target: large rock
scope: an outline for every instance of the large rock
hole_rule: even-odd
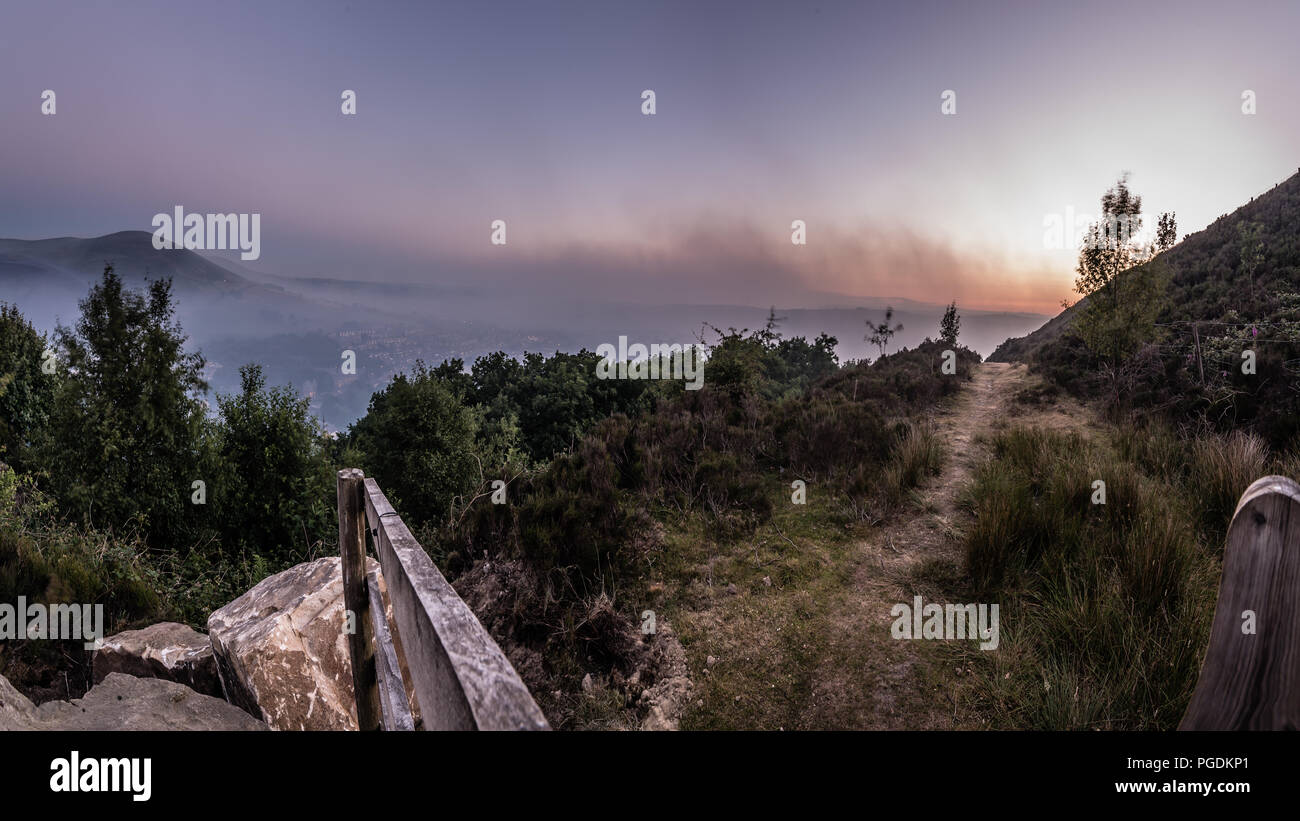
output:
[[[224,698],[209,637],[185,625],[172,622],[163,622],[138,630],[125,631],[105,639],[93,658],[93,678],[97,684],[114,672],[145,678],[157,678],[181,683],[202,694]]]
[[[357,728],[349,647],[345,626],[341,560],[336,556],[302,564],[265,579],[242,596],[213,613],[208,620],[209,636],[228,699],[277,730],[345,730]],[[368,558],[368,569],[378,570],[378,563]]]
[[[36,708],[30,700],[15,688],[4,676],[0,674],[0,729],[6,730],[23,729],[31,729],[30,725],[34,719]]]
[[[179,683],[153,678],[139,678],[119,673],[111,673],[79,700],[48,702],[36,707],[0,675],[0,730],[148,730],[266,730],[266,725],[223,700],[200,694]]]

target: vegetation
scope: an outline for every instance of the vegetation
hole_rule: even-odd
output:
[[[1161,214],[1157,244],[1149,247],[1140,246],[1138,236],[1142,228],[1141,198],[1131,193],[1125,175],[1101,197],[1102,219],[1089,227],[1081,252],[1077,270],[1076,291],[1087,299],[1081,308],[1076,324],[1079,333],[1089,350],[1102,359],[1112,380],[1118,367],[1130,358],[1143,341],[1152,338],[1163,282],[1160,267],[1146,262],[1172,245],[1176,230],[1173,214]]]
[[[1058,389],[1098,403],[1110,422],[1098,436],[1016,427],[997,433],[964,498],[976,520],[965,538],[965,566],[948,590],[1003,605],[1003,645],[996,655],[953,649],[976,675],[968,692],[993,726],[1050,729],[1174,729],[1195,686],[1218,591],[1219,568],[1226,531],[1240,497],[1251,482],[1272,472],[1295,476],[1300,468],[1300,409],[1293,370],[1300,357],[1300,249],[1294,229],[1300,218],[1299,174],[1174,247],[1174,215],[1161,215],[1154,249],[1126,248],[1098,224],[1080,258],[1078,288],[1086,298],[1031,336],[1006,342],[991,358],[1025,360],[1046,379],[1040,392],[1023,392],[1021,402],[1053,401]],[[1102,198],[1107,220],[1140,219],[1140,201],[1122,180]],[[1104,482],[1104,505],[1098,503],[1097,480]]]
[[[940,334],[940,341],[949,345],[956,345],[960,330],[960,316],[957,311],[956,303],[954,300],[947,308],[941,321]]]
[[[674,534],[700,526],[720,543],[741,543],[792,504],[792,482],[802,481],[820,503],[840,498],[861,522],[878,522],[911,501],[910,491],[939,469],[946,454],[919,414],[956,389],[979,357],[958,348],[958,379],[940,374],[941,343],[841,367],[832,336],[783,338],[775,310],[761,329],[716,329],[703,354],[703,388],[688,391],[682,380],[603,379],[592,352],[482,356],[468,368],[459,359],[397,375],[371,398],[367,413],[342,435],[326,436],[305,398],[289,387],[270,386],[257,363],[240,368],[241,389],[207,404],[203,356],[188,350],[166,280],[135,293],[109,267],[82,303],[79,320],[48,343],[9,305],[0,315],[0,598],[106,603],[110,630],[169,617],[202,626],[208,614],[267,575],[335,549],[333,471],[356,465],[378,480],[438,563],[494,631],[536,692],[576,688],[583,676],[653,676],[630,597],[644,598]],[[71,670],[64,696],[89,683],[83,654],[77,647],[23,647],[6,653],[2,666],[29,687]],[[592,706],[571,713],[558,704],[561,725]],[[497,479],[509,504],[495,504]]]
[[[1106,323],[1089,319],[1106,288],[1091,294],[1030,336],[1006,342],[989,358],[995,361],[1022,361],[1068,392],[1084,399],[1103,399],[1112,418],[1159,419],[1174,425],[1208,425],[1222,432],[1238,428],[1259,434],[1272,448],[1287,449],[1300,433],[1300,395],[1294,389],[1300,354],[1300,241],[1294,227],[1300,220],[1300,178],[1300,173],[1152,259],[1128,268],[1116,281],[1124,283],[1110,294],[1112,306],[1119,299],[1119,318]],[[1254,369],[1248,368],[1242,354],[1254,354]],[[1167,222],[1161,235],[1167,243],[1173,231]],[[1114,345],[1088,344],[1110,338]]]
[[[891,325],[893,316],[892,307],[887,307],[884,321],[877,325],[867,321],[868,335],[864,336],[864,340],[878,346],[882,357],[886,354],[889,341],[896,332],[903,330],[903,324]]]
[[[53,401],[54,382],[42,372],[46,339],[25,320],[16,306],[0,303],[0,458],[22,470],[28,469],[36,435],[45,427]]]
[[[964,579],[948,593],[1001,604],[1002,646],[996,655],[953,646],[953,650],[976,675],[971,693],[994,727],[1026,729],[1174,729],[1182,717],[1197,679],[1218,592],[1219,563],[1227,524],[1240,493],[1261,474],[1289,468],[1258,438],[1245,433],[1178,432],[1163,426],[1118,428],[1106,439],[1089,441],[1074,433],[1015,427],[997,433],[964,498],[976,521],[965,537]],[[1097,479],[1105,482],[1105,504],[1095,503]]]

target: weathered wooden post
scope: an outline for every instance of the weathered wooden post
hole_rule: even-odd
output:
[[[367,580],[366,553],[364,473],[358,469],[338,470],[337,495],[339,534],[345,608],[355,630],[348,636],[358,723],[360,731],[380,730],[382,720],[377,682],[374,633]]]
[[[1300,729],[1300,485],[1284,476],[1268,476],[1255,481],[1241,497],[1227,533],[1219,597],[1200,677],[1179,729],[1186,730],[1265,730]]]

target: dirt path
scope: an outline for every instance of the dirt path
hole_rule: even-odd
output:
[[[861,646],[858,665],[825,665],[818,675],[821,682],[816,700],[826,715],[809,717],[813,724],[831,723],[863,729],[950,729],[978,727],[978,719],[962,709],[957,683],[962,671],[945,669],[934,642],[895,640],[889,631],[896,618],[889,613],[897,603],[912,605],[912,596],[919,592],[930,603],[923,583],[918,583],[918,572],[951,577],[961,572],[963,535],[971,517],[959,505],[959,497],[987,448],[976,440],[1009,423],[1054,427],[1077,426],[1082,414],[1068,401],[1042,406],[1026,406],[1016,402],[1016,394],[1034,381],[1022,364],[982,363],[965,389],[931,420],[948,453],[942,473],[919,491],[919,503],[898,514],[856,546],[861,558],[853,577],[853,595],[841,617],[831,622],[843,641]]]
[[[979,717],[962,705],[961,671],[950,669],[940,642],[893,640],[891,608],[920,592],[926,602],[945,603],[962,576],[962,546],[970,518],[958,502],[986,448],[979,438],[1007,424],[1076,428],[1087,413],[1067,399],[1029,406],[1017,400],[1018,392],[1039,382],[1020,365],[982,363],[966,387],[930,418],[948,453],[943,470],[878,527],[845,524],[833,501],[821,508],[779,507],[772,522],[748,543],[699,551],[711,542],[707,533],[685,534],[670,552],[689,557],[680,575],[691,579],[672,614],[683,638],[695,687],[684,725],[689,728],[836,729],[946,729],[979,727]]]

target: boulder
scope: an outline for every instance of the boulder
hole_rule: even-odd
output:
[[[140,678],[119,673],[111,673],[78,700],[48,702],[37,707],[16,690],[4,677],[0,675],[0,730],[77,730],[81,731],[122,730],[265,730],[267,725],[221,699],[197,693],[180,683],[153,678]]]
[[[32,729],[31,724],[34,720],[36,708],[30,700],[15,688],[4,676],[0,674],[0,730]]]
[[[349,645],[345,627],[341,558],[328,557],[294,567],[266,579],[210,616],[207,627],[222,682],[229,700],[278,730],[357,730]],[[368,557],[368,571],[379,572],[378,563]]]
[[[180,623],[162,622],[142,629],[125,631],[105,639],[93,657],[93,680],[98,683],[114,672],[145,678],[155,678],[182,683],[199,693],[224,699],[215,659],[208,636]]]

